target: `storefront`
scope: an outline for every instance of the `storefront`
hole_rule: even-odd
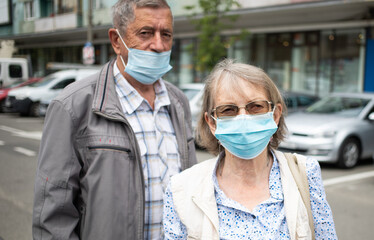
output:
[[[282,33],[252,34],[247,38],[237,42],[228,48],[228,52],[227,57],[235,59],[239,61],[249,63],[263,68],[281,89],[309,93],[322,96],[330,92],[359,92],[363,91],[366,35],[364,29],[357,28],[353,29],[326,30],[302,32]],[[196,45],[196,39],[177,39],[174,43],[172,61],[174,67],[173,71],[166,77],[171,81],[177,83],[199,82],[203,81],[195,70],[194,61],[194,55],[193,51]]]

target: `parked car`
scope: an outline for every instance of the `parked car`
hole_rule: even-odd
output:
[[[43,78],[30,78],[28,81],[24,82],[18,82],[14,83],[9,86],[5,88],[0,89],[0,112],[6,112],[5,102],[7,97],[10,90],[25,86],[41,80]]]
[[[75,69],[73,70],[65,70],[59,71],[47,76],[40,81],[20,88],[9,91],[5,106],[8,109],[18,112],[23,116],[39,116],[40,110],[40,102],[45,102],[46,100],[50,100],[57,96],[61,91],[64,88],[71,83],[82,79],[90,75],[97,73],[100,69]]]
[[[291,114],[285,120],[289,131],[285,140],[280,145],[280,149],[284,151],[295,152],[312,157],[321,162],[329,162],[336,163],[343,168],[351,168],[355,166],[359,159],[372,157],[374,153],[374,94],[370,93],[335,93],[320,100],[309,107],[304,111]]]
[[[299,92],[285,91],[283,94],[284,100],[287,107],[288,113],[292,113],[297,111],[301,111],[305,109],[320,99],[319,97],[311,94],[303,93]]]

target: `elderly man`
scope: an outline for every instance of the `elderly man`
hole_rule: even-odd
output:
[[[170,177],[196,163],[195,149],[192,135],[190,109],[188,101],[181,91],[169,83],[163,81],[161,77],[172,68],[169,63],[173,37],[173,18],[169,7],[165,0],[120,0],[113,7],[113,28],[109,30],[109,37],[117,58],[104,66],[100,73],[69,86],[51,103],[46,116],[39,157],[35,188],[33,223],[33,239],[158,239],[162,238],[162,220],[163,194]]]

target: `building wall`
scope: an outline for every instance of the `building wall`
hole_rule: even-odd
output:
[[[335,4],[340,1],[298,0],[238,0],[243,7],[235,13],[249,11],[249,17],[255,14],[257,21],[254,26],[263,24],[267,21],[272,21],[271,28],[265,27],[260,30],[253,31],[249,38],[235,43],[227,48],[227,57],[233,58],[262,67],[281,89],[313,93],[321,96],[333,91],[351,91],[356,92],[371,89],[368,78],[371,72],[364,69],[370,67],[364,62],[370,60],[368,52],[371,46],[369,42],[366,49],[366,39],[373,39],[367,33],[367,29],[355,24],[349,26],[336,28],[326,20],[305,29],[300,28],[295,30],[294,26],[298,20],[307,17],[314,21],[319,18],[312,12],[305,14],[301,11],[295,11],[295,19],[284,14],[282,21],[291,21],[287,17],[291,18],[292,26],[285,24],[277,27],[277,19],[265,17],[257,19],[265,14],[269,9],[276,12],[278,8],[288,13],[286,6],[296,5],[288,9],[295,9],[306,4],[331,3]],[[25,5],[24,0],[12,0],[12,23],[5,25],[0,25],[0,40],[8,37],[29,36],[36,42],[48,35],[53,44],[28,47],[20,47],[17,54],[27,55],[31,56],[33,67],[38,75],[43,75],[47,73],[46,66],[48,62],[65,62],[82,63],[82,50],[86,37],[88,5],[88,0],[71,0],[63,1],[66,5],[59,9],[56,4],[58,0],[34,0],[34,12],[31,18],[25,19]],[[191,27],[186,34],[182,28],[191,24],[183,18],[191,12],[185,9],[185,5],[197,4],[198,0],[181,1],[173,0],[168,0],[176,20],[176,37],[173,45],[172,60],[173,70],[166,75],[166,79],[177,84],[192,82],[202,82],[203,79],[195,69],[193,55],[188,49],[197,44],[196,35]],[[114,56],[107,34],[107,30],[111,25],[111,7],[117,0],[93,0],[93,8],[94,42],[96,57],[96,64],[103,64]],[[373,0],[341,0],[341,5],[360,2],[373,2]],[[246,28],[253,22],[243,20],[235,28]],[[334,15],[336,20],[342,19],[346,22],[344,16]],[[227,31],[224,36],[230,36],[234,34]],[[61,42],[60,37],[66,37],[66,41]],[[361,9],[356,7],[352,11],[358,11]],[[55,40],[52,34],[56,34]]]

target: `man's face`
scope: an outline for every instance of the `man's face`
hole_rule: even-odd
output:
[[[172,48],[173,32],[172,17],[170,9],[166,8],[135,8],[134,12],[135,14],[135,20],[128,25],[126,33],[123,38],[128,48],[133,48],[141,50],[156,52],[158,53],[168,51]],[[124,45],[121,49],[126,62],[127,60],[127,51]]]

